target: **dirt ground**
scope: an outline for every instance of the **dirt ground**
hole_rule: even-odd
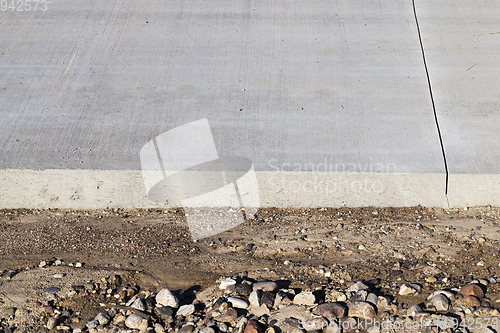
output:
[[[447,210],[439,208],[413,207],[409,208],[311,209],[263,209],[252,219],[226,232],[194,242],[191,238],[182,210],[125,210],[117,209],[78,211],[72,210],[0,210],[0,319],[7,321],[5,310],[13,307],[24,313],[15,316],[23,320],[35,321],[43,314],[44,288],[57,286],[65,294],[80,285],[92,289],[87,285],[101,280],[107,285],[117,285],[155,292],[166,286],[180,294],[209,287],[219,278],[244,274],[257,280],[287,280],[299,288],[323,286],[337,288],[347,281],[363,280],[371,282],[398,298],[398,287],[403,283],[421,283],[424,287],[422,298],[438,288],[459,285],[478,278],[500,278],[500,209],[496,207],[473,207]],[[94,315],[92,298],[81,297],[68,301],[68,307],[78,308],[81,313],[82,322]],[[500,299],[500,294],[494,285],[488,289],[490,303]],[[118,281],[105,280],[117,275],[121,276]],[[39,268],[40,261],[46,261],[46,267]],[[63,278],[54,278],[56,273],[63,274]],[[11,270],[16,270],[15,276],[8,276]],[[429,277],[435,277],[436,282],[428,282]],[[55,265],[56,260],[61,260],[61,265]],[[74,267],[81,262],[82,267]]]

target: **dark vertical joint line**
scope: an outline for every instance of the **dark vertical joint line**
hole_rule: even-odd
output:
[[[429,90],[434,116],[440,142],[442,153],[445,169],[446,176],[445,181],[445,195],[449,194],[448,193],[448,183],[449,175],[448,168],[443,141],[437,115],[436,110],[432,89],[428,68],[425,55],[424,48],[421,35],[415,4],[415,0],[412,0],[413,9],[417,30],[424,64]]]
[[[242,212],[244,221],[245,220],[247,220],[246,216],[246,212],[244,206],[243,207],[243,202],[241,197],[241,193],[240,192],[237,184],[236,181],[233,182],[237,196],[240,205],[240,209]]]
[[[164,165],[160,152],[156,139],[155,137],[153,140],[153,141],[156,152],[160,165],[164,179],[166,179],[167,178],[166,173],[164,166]]]

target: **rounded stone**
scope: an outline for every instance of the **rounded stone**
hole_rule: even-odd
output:
[[[228,296],[227,301],[232,304],[232,306],[236,308],[247,309],[249,304],[244,300],[234,297],[229,297]]]
[[[346,310],[344,306],[338,303],[323,303],[316,308],[315,313],[316,314],[320,316],[324,317],[329,320],[337,318],[341,318],[346,316]]]
[[[57,325],[58,323],[58,319],[54,317],[50,317],[47,322],[46,325],[46,327],[50,330],[54,329]]]
[[[102,313],[98,313],[94,319],[95,321],[99,322],[100,325],[105,325],[109,323],[110,319],[111,318],[107,315]]]
[[[368,318],[373,318],[376,316],[376,312],[374,308],[370,303],[366,302],[351,302],[347,304],[348,306],[348,315],[354,317],[363,318],[367,319]]]
[[[144,325],[143,321],[146,321],[146,327],[147,325],[147,320],[140,316],[141,315],[134,314],[130,314],[125,321],[125,325],[129,328],[136,329]]]
[[[450,306],[450,302],[449,300],[444,294],[440,293],[439,293],[432,298],[430,304],[438,311],[446,311],[448,310]]]
[[[57,293],[60,292],[60,288],[54,287],[48,287],[44,289],[44,292],[49,295],[52,295]]]
[[[192,304],[188,305],[184,305],[180,307],[179,308],[177,311],[177,315],[183,316],[185,317],[195,312],[195,306]]]
[[[99,324],[100,323],[96,320],[92,320],[90,321],[85,325],[90,329],[96,328]]]
[[[294,297],[293,302],[294,303],[300,305],[314,305],[316,300],[315,297],[312,292],[301,292]]]
[[[375,306],[377,306],[378,302],[378,296],[373,293],[369,293],[366,298],[366,301],[374,305]]]

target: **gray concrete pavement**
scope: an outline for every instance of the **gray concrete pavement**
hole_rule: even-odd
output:
[[[157,206],[147,199],[141,176],[140,150],[144,144],[164,132],[199,119],[208,118],[218,154],[248,157],[255,166],[262,206],[406,206],[411,205],[446,206],[446,171],[411,1],[301,1],[297,2],[199,1],[60,1],[48,3],[46,11],[0,12],[0,207],[53,207],[72,208]],[[493,129],[498,116],[498,61],[492,53],[499,48],[492,40],[500,35],[484,35],[480,57],[469,56],[478,64],[463,74],[455,62],[469,63],[466,48],[457,53],[448,52],[443,34],[449,26],[454,40],[470,30],[455,28],[469,21],[440,20],[436,15],[457,15],[461,8],[444,6],[437,11],[434,2],[417,0],[417,11],[450,174],[450,197],[453,205],[463,205],[461,184],[475,187],[475,182],[451,177],[455,174],[499,174],[495,163],[500,157]],[[482,33],[497,29],[498,10],[491,5],[488,11],[476,10],[470,24],[471,28],[477,15],[485,15]],[[464,118],[456,111],[456,93],[476,105],[476,114]],[[500,198],[489,194],[497,190],[493,179],[493,186],[482,186],[480,193],[489,193],[476,204],[500,204]],[[482,163],[480,170],[469,170],[475,153],[491,157]],[[474,70],[484,71],[474,79],[475,93],[465,93]],[[489,109],[479,107],[487,101]]]
[[[434,97],[436,110],[442,135],[449,174],[449,188],[448,195],[451,205],[481,205],[495,203],[500,204],[500,135],[498,129],[500,125],[500,31],[500,7],[497,1],[481,1],[472,3],[468,1],[442,1],[438,3],[425,0],[417,2],[417,10]]]

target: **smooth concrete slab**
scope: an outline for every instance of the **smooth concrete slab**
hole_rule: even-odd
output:
[[[452,206],[490,205],[500,205],[500,108],[500,7],[498,1],[490,0],[482,0],[473,2],[462,0],[448,0],[442,1],[418,0],[416,5],[438,118],[443,140],[449,174],[448,197]]]
[[[3,12],[0,27],[0,154],[1,207],[142,207],[150,205],[140,178],[140,149],[149,141],[167,131],[200,119],[208,119],[219,155],[242,156],[252,160],[257,175],[262,205],[275,206],[446,205],[444,164],[411,2],[395,1],[282,1],[268,2],[246,1],[94,1],[52,1],[45,12]],[[344,187],[343,180],[336,181],[337,194],[322,195],[288,186],[287,181],[308,184],[317,178],[324,188],[339,176],[349,179]],[[373,184],[383,177],[381,193],[363,193],[359,185],[366,180]]]

